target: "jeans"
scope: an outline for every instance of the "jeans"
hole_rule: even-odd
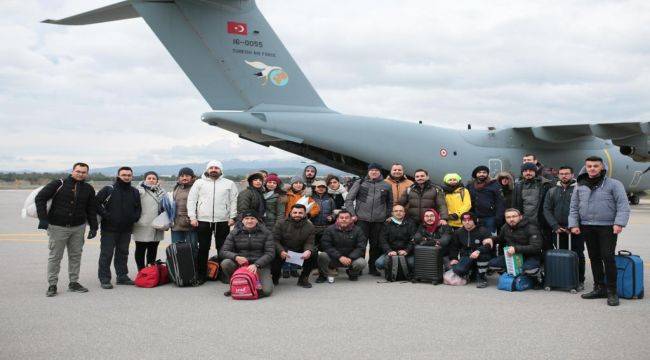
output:
[[[461,276],[465,276],[470,275],[471,272],[476,269],[479,274],[483,274],[487,272],[487,270],[489,263],[492,258],[492,254],[489,252],[484,252],[486,253],[481,253],[477,259],[473,259],[468,256],[464,256],[460,258],[459,262],[451,267],[451,268],[457,275]]]
[[[192,250],[193,258],[196,259],[198,254],[198,241],[197,232],[193,231],[171,231],[171,243],[188,242],[190,243]]]
[[[318,252],[314,251],[309,258],[303,262],[302,270],[299,277],[307,280],[311,272],[317,265]],[[288,263],[277,254],[273,261],[271,268],[273,279],[277,281],[280,278],[281,272],[285,265],[289,266],[297,266],[294,264]]]
[[[114,266],[117,280],[123,280],[128,278],[128,268],[127,264],[128,260],[129,245],[131,237],[131,232],[110,232],[102,231],[100,242],[100,252],[98,264],[98,277],[101,283],[110,283],[111,279],[110,263],[114,256]]]
[[[384,222],[368,222],[359,220],[357,224],[362,230],[367,238],[370,246],[369,252],[368,267],[371,272],[375,270],[375,263],[381,254],[382,250],[379,243],[380,234],[383,228]]]
[[[609,292],[617,293],[617,270],[615,260],[615,251],[617,240],[617,235],[613,233],[613,226],[586,226],[581,226],[581,232],[586,243],[595,285],[602,287],[606,286]],[[605,274],[607,279],[605,283]]]
[[[197,276],[201,279],[206,277],[208,256],[213,235],[215,240],[215,248],[219,252],[230,230],[227,222],[219,222],[215,223],[203,222],[199,222],[199,226],[197,227],[198,241],[198,251],[196,261]]]
[[[69,283],[78,282],[81,262],[82,250],[84,243],[85,225],[73,227],[66,227],[53,225],[49,225],[47,232],[49,239],[48,243],[49,251],[48,263],[47,268],[49,285],[57,285],[58,279],[58,275],[60,271],[60,263],[66,248],[68,253],[68,263]]]
[[[384,254],[379,257],[375,262],[375,267],[380,270],[384,270],[385,269],[385,265],[388,255]],[[414,271],[414,256],[410,255],[406,256],[407,265],[409,269],[410,273]]]

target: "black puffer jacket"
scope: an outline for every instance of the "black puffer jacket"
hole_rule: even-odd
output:
[[[498,236],[493,237],[494,242],[499,244],[501,249],[506,246],[514,246],[516,252],[527,256],[537,256],[541,255],[542,239],[537,226],[525,219],[522,219],[516,226],[512,227],[507,224],[503,225]]]
[[[246,258],[250,264],[254,264],[260,267],[265,267],[272,263],[275,256],[275,244],[272,233],[264,226],[259,224],[251,230],[247,230],[243,225],[239,224],[239,226],[235,226],[226,238],[223,246],[220,251],[220,256],[224,259],[229,259],[235,261],[236,256],[241,256]]]
[[[60,226],[78,226],[88,222],[89,226],[91,230],[97,230],[96,202],[95,191],[93,187],[83,181],[75,181],[72,176],[68,176],[61,184],[61,180],[55,180],[47,184],[36,196],[35,202],[39,219],[47,219],[50,224]],[[52,198],[52,205],[49,212],[47,212],[46,203]]]
[[[328,227],[324,232],[321,239],[321,248],[331,257],[329,258],[337,260],[342,256],[348,257],[353,260],[364,256],[366,248],[366,237],[361,228],[356,225],[347,230],[342,230],[335,224]]]
[[[141,215],[141,206],[140,195],[137,189],[131,186],[130,183],[125,183],[117,179],[113,186],[107,186],[101,189],[97,195],[97,213],[102,217],[101,226],[102,231],[113,232],[132,232],[133,226],[139,219]]]
[[[456,230],[453,235],[449,250],[449,255],[450,259],[458,259],[458,256],[467,257],[473,252],[477,250],[482,253],[488,253],[492,250],[490,246],[483,246],[482,241],[493,236],[488,230],[483,227],[476,227],[470,231],[469,231],[462,227]]]
[[[404,206],[410,219],[417,223],[420,223],[423,215],[426,210],[433,208],[439,213],[441,219],[446,220],[448,219],[448,211],[445,199],[445,195],[443,189],[430,181],[426,181],[421,188],[416,182],[401,195],[400,204]]]
[[[564,187],[559,183],[554,187],[549,190],[544,201],[544,215],[547,222],[554,231],[562,227],[567,227],[570,208],[571,198],[576,185],[574,180],[568,187]]]
[[[469,183],[467,187],[471,196],[472,212],[477,218],[490,217],[496,217],[497,224],[503,221],[505,208],[504,205],[509,208],[510,204],[504,204],[504,200],[501,192],[500,185],[495,181],[488,179],[484,185],[479,183],[475,180]]]
[[[432,233],[428,232],[424,226],[420,225],[413,237],[414,245],[435,246],[440,246],[447,249],[451,241],[452,236],[452,232],[451,227],[447,226],[441,226],[437,228],[435,232]]]
[[[257,189],[251,186],[250,186],[238,194],[237,201],[237,213],[240,214],[245,211],[249,210],[253,210],[257,212],[260,216],[264,216],[266,209],[266,203],[264,198],[264,194],[262,193],[263,189]]]
[[[417,228],[417,227],[413,221],[409,219],[404,219],[403,223],[398,224],[392,220],[384,225],[380,235],[380,244],[385,254],[391,251],[405,250],[410,254],[414,246],[412,240]]]
[[[299,221],[295,221],[291,218],[277,222],[273,230],[273,235],[278,255],[282,251],[286,251],[303,252],[309,250],[313,252],[314,248],[315,227],[308,219],[304,218]]]

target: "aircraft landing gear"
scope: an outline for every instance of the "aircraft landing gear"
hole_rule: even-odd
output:
[[[631,205],[638,205],[640,202],[640,197],[636,194],[630,194],[629,196],[628,194],[628,199]]]

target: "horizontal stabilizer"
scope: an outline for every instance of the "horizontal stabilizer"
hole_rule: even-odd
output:
[[[107,22],[127,19],[140,17],[139,13],[132,6],[130,1],[123,1],[118,3],[117,3],[100,8],[57,20],[48,19],[43,21],[43,23],[63,25],[83,25]]]

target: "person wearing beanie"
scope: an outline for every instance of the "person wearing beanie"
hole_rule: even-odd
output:
[[[149,264],[154,263],[157,258],[157,252],[159,243],[164,237],[164,231],[156,229],[152,225],[153,220],[162,212],[163,208],[162,202],[167,193],[160,187],[159,180],[157,173],[153,171],[149,171],[144,174],[144,180],[139,184],[138,189],[140,194],[141,210],[141,215],[138,221],[134,224],[133,233],[133,238],[135,242],[135,261],[139,271]]]
[[[141,205],[140,192],[131,185],[133,174],[132,168],[124,166],[119,169],[116,180],[112,186],[106,186],[97,193],[97,212],[101,217],[101,227],[100,252],[98,264],[98,278],[103,289],[112,289],[110,264],[113,257],[116,276],[116,285],[134,285],[133,281],[128,277],[128,252],[134,224],[139,220],[142,212]]]
[[[515,186],[513,193],[512,207],[518,209],[526,220],[537,227],[542,236],[543,244],[543,250],[547,250],[553,247],[553,241],[550,228],[543,214],[543,206],[545,197],[548,191],[552,187],[552,183],[538,174],[536,165],[532,163],[525,163],[521,165],[521,180]]]
[[[265,185],[266,189],[264,196],[266,207],[266,215],[264,219],[264,223],[269,229],[273,229],[276,223],[284,218],[285,211],[287,200],[286,192],[282,188],[282,181],[276,173],[271,173],[267,176]]]
[[[368,167],[368,172],[366,176],[354,182],[345,200],[345,208],[352,214],[353,219],[361,229],[368,240],[370,245],[369,257],[368,262],[369,274],[381,277],[381,273],[376,269],[376,261],[382,253],[380,243],[380,237],[384,222],[390,217],[393,202],[392,197],[392,189],[390,185],[384,181],[381,171],[381,165],[372,162]]]
[[[315,203],[313,198],[309,195],[306,195],[306,186],[304,181],[301,176],[295,176],[291,178],[290,188],[287,192],[287,200],[284,218],[287,218],[293,206],[294,205],[300,202],[307,207],[307,216],[310,218],[316,217],[320,210],[319,206]]]
[[[188,215],[187,203],[190,190],[196,179],[194,172],[191,168],[185,167],[179,170],[176,184],[172,192],[172,198],[174,202],[175,210],[175,216],[171,230],[171,243],[187,242],[191,245],[194,258],[196,260],[198,253],[198,241],[196,232],[190,223],[190,219]]]
[[[402,195],[406,192],[409,187],[413,185],[413,182],[406,177],[404,173],[404,166],[399,163],[395,163],[391,166],[390,175],[384,180],[390,185],[391,185],[393,197],[393,205],[399,204],[400,199]]]
[[[491,238],[491,233],[483,227],[477,226],[475,216],[470,212],[466,212],[460,215],[462,226],[454,232],[449,249],[450,267],[458,276],[465,277],[469,276],[472,272],[477,271],[477,288],[484,288],[488,286],[486,274],[489,262],[492,258],[493,241]]]
[[[264,187],[264,177],[262,173],[252,173],[247,178],[248,187],[238,194],[237,203],[237,213],[241,216],[242,213],[247,210],[255,210],[259,215],[259,219],[264,220],[266,213],[266,203],[264,197],[265,190]]]
[[[462,224],[460,217],[463,213],[470,211],[471,207],[471,197],[468,190],[466,189],[461,181],[461,176],[455,172],[444,175],[442,188],[445,194],[445,203],[446,203],[449,216],[448,221],[448,225],[452,227],[453,230],[460,228]]]
[[[315,166],[311,165],[307,165],[303,170],[302,179],[305,185],[304,195],[309,196],[311,196],[313,191],[313,183],[316,179],[317,173],[317,169]]]
[[[491,179],[489,175],[489,168],[482,165],[476,167],[472,172],[472,181],[469,182],[467,188],[470,194],[472,207],[471,211],[475,216],[477,221],[477,225],[482,226],[489,230],[492,234],[496,234],[497,228],[497,224],[503,223],[504,213],[505,207],[503,198],[501,194],[500,187],[497,182]]]
[[[197,284],[200,285],[206,282],[208,256],[211,243],[214,235],[215,247],[219,252],[230,230],[230,226],[234,225],[237,217],[237,205],[238,189],[235,183],[223,176],[223,166],[220,161],[214,160],[206,164],[206,169],[201,178],[197,179],[191,187],[187,200],[187,210],[192,228],[197,232],[198,244],[198,250],[196,259],[197,279]]]
[[[274,287],[271,274],[271,266],[275,256],[276,246],[271,231],[259,222],[260,213],[252,209],[245,210],[240,214],[242,218],[241,223],[234,227],[227,237],[218,256],[222,259],[220,266],[225,278],[229,281],[236,269],[242,266],[247,266],[248,271],[255,273],[259,276],[261,287],[260,296],[266,297],[271,295]],[[230,291],[226,291],[223,295],[230,296]]]

